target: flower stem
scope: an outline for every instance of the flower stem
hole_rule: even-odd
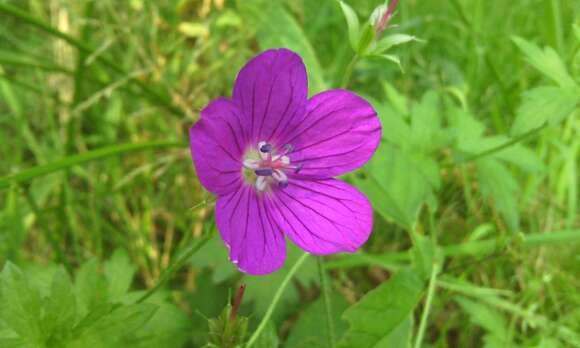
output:
[[[335,348],[336,344],[336,339],[335,335],[333,318],[332,313],[332,305],[330,295],[330,288],[327,281],[325,272],[324,267],[324,261],[322,256],[317,258],[317,260],[320,278],[321,293],[324,303],[326,318],[328,346],[330,348]]]
[[[137,303],[140,303],[146,300],[166,284],[177,271],[190,260],[193,255],[198,251],[213,237],[213,233],[206,233],[202,238],[198,240],[185,251],[178,259],[168,267],[161,276],[158,282],[154,287],[149,289],[146,293],[137,300]]]
[[[438,266],[435,262],[432,266],[427,295],[425,304],[421,318],[419,327],[415,343],[414,348],[420,348],[422,343],[423,338],[426,330],[428,318],[432,302],[433,297],[435,292],[438,272]]]
[[[275,294],[263,318],[258,327],[252,335],[247,343],[246,348],[250,348],[256,341],[267,324],[273,312],[273,311],[280,299],[282,294],[293,276],[307,258],[309,254],[305,252],[296,262],[292,267],[289,272],[283,280]]]
[[[354,69],[354,67],[358,60],[358,54],[355,54],[347,66],[340,84],[340,88],[347,88],[350,80],[350,78]]]

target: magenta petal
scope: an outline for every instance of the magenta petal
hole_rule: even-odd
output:
[[[286,242],[281,230],[276,224],[267,208],[268,204],[266,195],[258,195],[252,187],[243,185],[236,191],[229,195],[219,197],[216,206],[216,223],[221,236],[230,250],[230,260],[243,272],[255,275],[265,274],[273,272],[282,267],[286,254]]]
[[[232,102],[224,98],[220,98],[211,102],[201,113],[201,118],[190,130],[190,147],[197,174],[201,182],[206,189],[217,194],[225,194],[234,190],[242,184],[242,158],[245,147],[244,137],[241,126],[240,113]]]
[[[377,148],[381,137],[381,126],[375,110],[367,101],[353,93],[345,90],[331,90],[314,95],[308,102],[307,113],[300,126],[294,129],[284,137],[283,142],[294,144],[294,151],[290,157],[293,164],[302,166],[301,175],[308,176],[326,178],[344,174],[360,167],[369,160]]]
[[[267,141],[276,146],[284,145],[277,142],[279,136],[292,122],[303,117],[306,108],[308,88],[306,70],[301,58],[293,52],[287,49],[272,49],[259,54],[247,63],[238,74],[233,91],[233,100],[242,111],[245,119],[245,125],[250,135],[250,141],[256,143],[260,141]]]
[[[313,254],[322,255],[340,252],[354,252],[366,242],[372,230],[372,208],[367,198],[353,187],[343,182],[333,179],[307,181],[293,180],[287,188],[277,191],[268,205],[276,222],[293,242],[303,249]]]

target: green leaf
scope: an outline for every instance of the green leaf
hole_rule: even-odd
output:
[[[354,176],[355,184],[368,196],[377,212],[387,219],[392,219],[403,227],[410,228],[416,220],[420,209],[424,203],[433,198],[433,182],[437,180],[433,175],[438,176],[437,172],[433,173],[430,161],[416,160],[404,151],[386,142],[382,142],[374,156],[365,168],[366,177]]]
[[[46,330],[59,338],[67,336],[71,331],[76,321],[77,306],[73,288],[70,278],[64,269],[59,268],[54,275],[49,296],[45,301],[45,316],[44,321]]]
[[[387,54],[371,54],[366,57],[373,58],[377,58],[388,61],[388,62],[393,63],[394,63],[399,67],[400,71],[404,73],[404,70],[399,57],[395,55]]]
[[[411,313],[406,320],[401,322],[389,335],[385,337],[378,343],[376,345],[377,348],[382,347],[389,348],[393,347],[402,348],[410,348],[412,343],[413,323],[413,317]]]
[[[358,42],[356,47],[356,51],[359,56],[364,56],[366,53],[370,45],[375,37],[375,32],[374,28],[370,23],[366,23],[364,27],[362,29],[360,35],[359,42]]]
[[[135,335],[137,330],[141,328],[151,319],[158,307],[149,303],[136,304],[118,307],[105,315],[101,316],[90,325],[84,328],[75,343],[79,347],[88,347],[92,346],[103,347],[111,347],[128,346],[127,342],[131,342]]]
[[[360,23],[356,13],[349,5],[342,1],[338,0],[338,2],[345,17],[347,24],[347,28],[349,37],[349,41],[352,48],[355,52],[357,51],[359,46],[360,28]]]
[[[418,41],[418,39],[414,36],[406,34],[393,34],[386,36],[381,39],[377,41],[374,47],[371,51],[371,53],[376,54],[381,54],[387,51],[391,48],[395,46],[403,44],[414,41]]]
[[[398,272],[388,281],[368,293],[357,303],[348,309],[343,316],[350,324],[350,328],[339,343],[338,347],[343,348],[351,347],[364,348],[378,348],[387,347],[388,337],[410,316],[421,297],[423,290],[423,283],[418,275],[407,268]]]
[[[575,86],[575,82],[570,76],[561,59],[554,49],[547,47],[542,50],[541,48],[519,37],[513,37],[512,39],[525,55],[530,64],[532,65],[546,76],[556,82],[562,87],[568,87]]]
[[[117,302],[121,300],[122,296],[126,294],[129,289],[133,279],[136,269],[130,262],[130,260],[126,252],[122,250],[116,250],[110,259],[104,265],[104,272],[108,285],[108,297],[110,301]]]
[[[580,25],[574,24],[573,25],[573,30],[576,38],[579,43],[580,41]]]
[[[21,338],[32,344],[40,344],[44,339],[41,327],[42,313],[42,305],[40,295],[36,289],[32,287],[29,281],[19,268],[9,262],[7,262],[1,274],[0,281],[0,313],[0,319]]]
[[[316,301],[309,305],[303,313],[301,313],[291,330],[285,345],[286,348],[317,347],[327,347],[328,328],[324,300],[321,296]],[[349,305],[344,298],[337,293],[333,293],[330,297],[332,306],[334,328],[338,339],[341,337],[343,332],[347,330],[347,325],[345,321],[341,319],[341,315]]]
[[[493,200],[493,204],[505,219],[508,226],[513,232],[519,230],[519,214],[517,200],[519,190],[519,186],[512,174],[502,163],[492,158],[484,158],[476,161],[478,182],[479,182],[483,196]]]
[[[539,127],[543,125],[547,122],[552,125],[559,123],[574,112],[580,103],[580,91],[576,88],[538,87],[524,93],[522,103],[519,108],[513,125],[510,132],[515,136],[520,135]]]
[[[84,315],[96,308],[105,303],[107,294],[105,281],[100,274],[97,259],[92,259],[82,265],[77,274],[75,284],[75,290],[79,303],[79,313]]]

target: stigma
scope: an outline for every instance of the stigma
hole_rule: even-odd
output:
[[[254,185],[258,191],[265,191],[275,186],[283,189],[288,186],[288,173],[298,173],[302,167],[291,165],[291,161],[289,156],[295,148],[289,144],[283,146],[278,153],[273,145],[265,141],[261,141],[256,145],[257,153],[257,157],[255,151],[249,151],[255,156],[247,156],[243,163],[243,167],[250,173],[248,179],[255,180]]]

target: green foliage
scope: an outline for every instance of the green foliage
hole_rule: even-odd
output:
[[[372,102],[383,124],[382,142],[373,159],[361,170],[343,177],[368,195],[375,211],[373,233],[362,251],[326,256],[335,333],[341,347],[580,347],[578,189],[580,74],[579,1],[400,1],[385,31],[377,32],[376,23],[389,4],[379,0],[312,1],[308,0],[168,1],[132,1],[0,0],[0,266],[0,347],[185,347],[222,346],[226,326],[206,318],[220,318],[233,290],[243,281],[248,288],[238,315],[248,319],[235,343],[240,347],[272,309],[272,314],[252,347],[328,347],[329,336],[314,256],[307,258],[273,307],[272,298],[302,253],[292,246],[282,271],[263,277],[244,276],[228,261],[227,250],[220,238],[209,239],[215,230],[212,197],[199,185],[186,147],[188,130],[209,100],[229,94],[238,69],[254,54],[269,47],[288,47],[302,55],[308,70],[310,96],[325,89],[347,87]]]
[[[128,292],[133,276],[133,269],[125,253],[117,251],[105,265],[102,276],[97,261],[91,261],[82,266],[73,285],[67,273],[60,267],[53,274],[50,286],[46,289],[33,283],[29,275],[11,263],[5,265],[0,278],[0,301],[4,304],[0,312],[0,320],[3,324],[0,339],[22,347],[115,347],[119,346],[144,348],[162,345],[179,345],[183,343],[188,329],[186,317],[171,304],[164,301],[153,303],[136,303],[128,298],[134,297]]]
[[[343,316],[349,323],[350,327],[341,341],[338,347],[388,347],[389,343],[403,336],[399,330],[405,330],[399,325],[405,325],[410,315],[420,299],[423,289],[423,283],[415,273],[409,270],[401,270],[388,281],[365,295],[358,303],[346,310]],[[393,333],[397,337],[390,337]]]

